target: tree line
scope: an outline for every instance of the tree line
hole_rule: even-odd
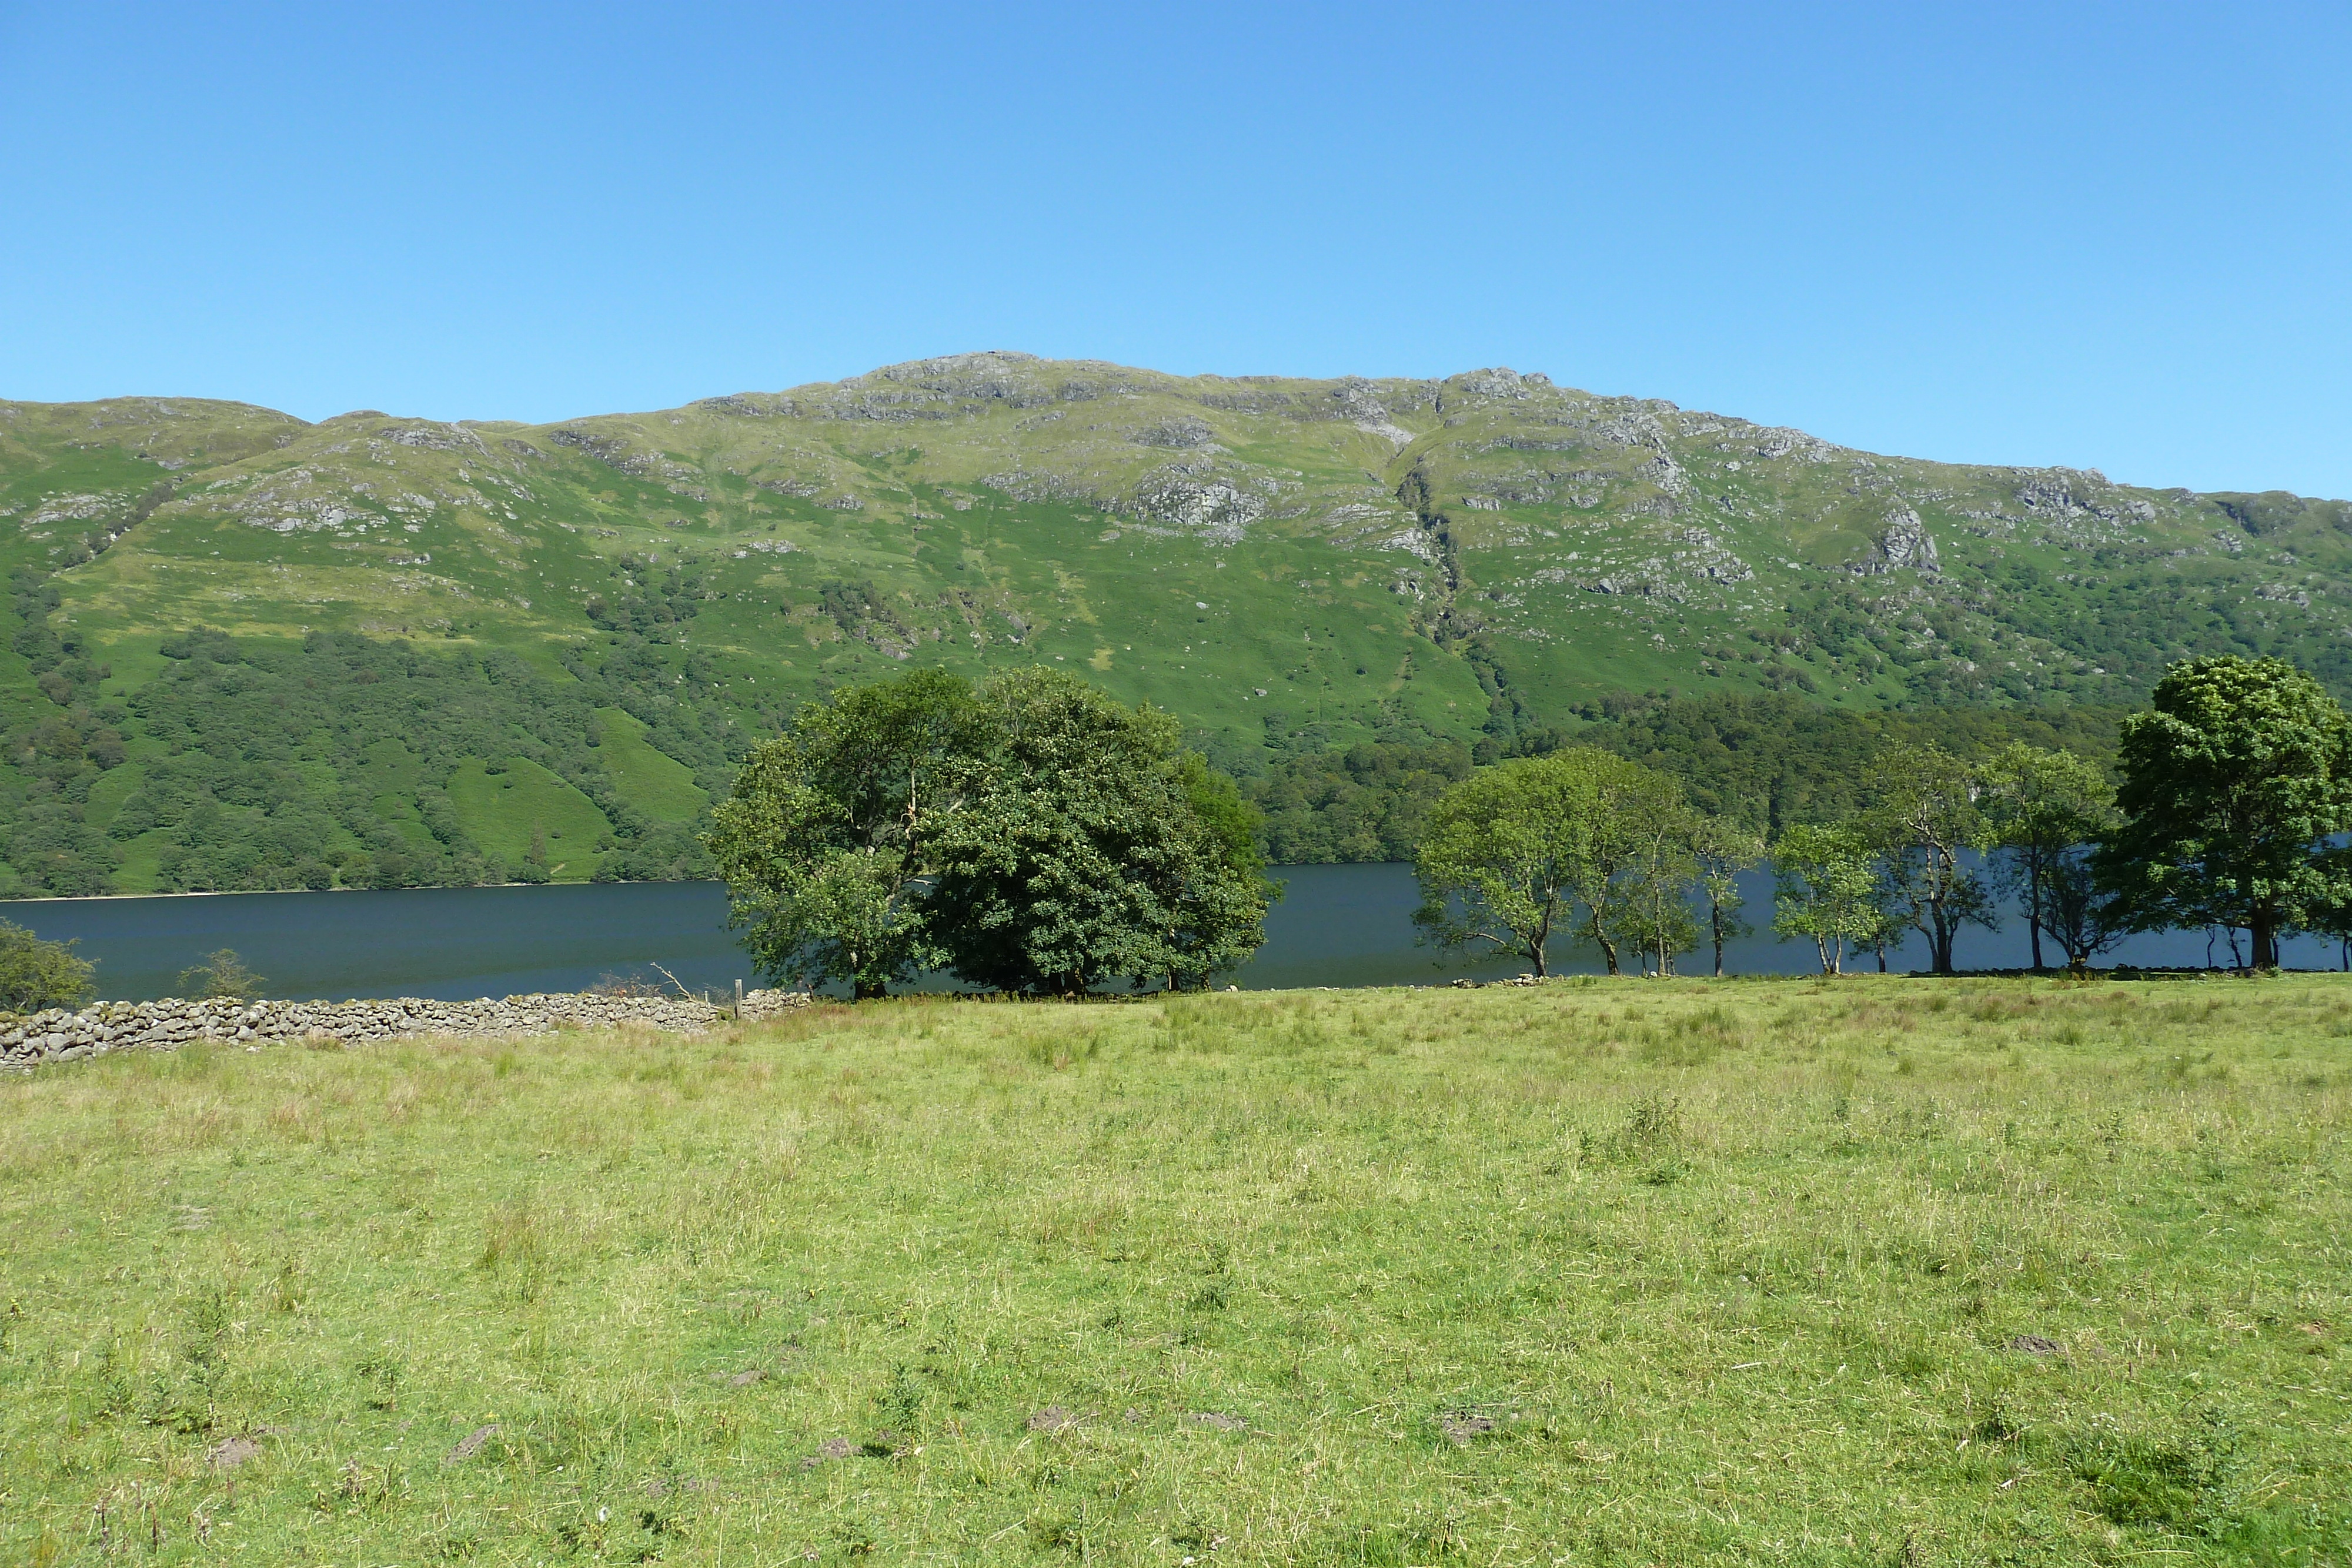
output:
[[[1775,934],[1812,944],[1824,973],[1923,936],[1933,973],[1952,974],[1964,931],[1995,926],[2002,895],[2014,896],[2030,928],[2033,966],[2083,968],[2133,932],[2190,926],[2245,934],[2242,967],[2273,967],[2285,933],[2352,933],[2352,723],[2315,680],[2278,660],[2211,657],[2173,665],[2146,709],[2120,722],[2114,769],[2069,749],[2014,738],[1971,761],[1931,739],[1895,739],[1854,768],[1847,813],[1768,829],[1770,812],[1597,746],[1568,746],[1458,775],[1428,800],[1413,852],[1423,936],[1440,946],[1516,955],[1543,975],[1564,946],[1593,950],[1609,971],[1667,975],[1702,947],[1722,975],[1727,944],[1749,931],[1741,873],[1770,867]],[[925,671],[811,704],[745,763],[707,841],[762,971],[803,984],[845,983],[862,998],[931,971],[993,990],[1072,995],[1110,984],[1191,988],[1244,963],[1262,940],[1266,898],[1259,813],[1238,788],[1181,742],[1173,719],[1147,706],[1129,709],[1068,674],[1033,668],[972,684]],[[1365,750],[1348,764],[1357,778],[1436,772],[1423,756]]]
[[[2050,948],[2077,971],[2135,932],[2201,927],[2227,935],[2242,968],[2275,967],[2281,936],[2299,930],[2352,937],[2352,725],[2318,681],[2280,660],[2217,656],[2175,664],[2156,686],[2149,708],[2121,722],[2114,772],[2072,751],[2014,739],[1971,763],[1931,740],[1890,743],[1855,771],[1853,810],[1765,832],[1751,825],[1773,816],[1756,802],[1717,794],[1702,807],[1680,778],[1608,750],[1579,746],[1504,762],[1449,789],[1430,807],[1413,864],[1423,895],[1415,917],[1429,939],[1444,946],[1513,954],[1547,974],[1556,943],[1596,950],[1609,972],[1674,973],[1681,956],[1711,945],[1718,976],[1727,941],[1748,931],[1738,873],[1769,863],[1774,877],[1772,927],[1781,938],[1811,941],[1825,974],[1868,952],[1885,970],[1890,952],[1915,932],[1927,940],[1932,973],[1954,973],[1956,945],[1966,927],[1994,928],[2000,895],[2014,895],[2029,927],[2033,967],[2045,968]]]
[[[1776,935],[1813,944],[1824,973],[1924,936],[1934,973],[1953,974],[1963,931],[1995,926],[2000,896],[2014,895],[2030,928],[2034,967],[2054,955],[2078,971],[2134,932],[2188,927],[2226,933],[2242,968],[2275,967],[2281,937],[2298,931],[2352,936],[2352,721],[2313,677],[2277,660],[2213,656],[2172,665],[2146,709],[2122,720],[2113,770],[2071,750],[2015,739],[1970,762],[1933,740],[1896,740],[1857,768],[1850,813],[1769,829],[1764,810],[1598,746],[1570,746],[1469,771],[1431,798],[1417,831],[1418,923],[1434,944],[1517,955],[1543,975],[1560,946],[1589,946],[1612,973],[1674,974],[1683,956],[1706,947],[1720,976],[1727,943],[1749,931],[1740,874],[1769,865]],[[807,986],[843,982],[862,998],[929,973],[992,990],[1070,996],[1107,987],[1197,988],[1245,962],[1262,942],[1269,899],[1259,810],[1183,740],[1175,719],[1145,705],[1130,709],[1072,675],[1034,667],[971,682],[926,670],[812,702],[745,758],[698,848],[728,881],[733,917],[762,973]],[[367,708],[390,647],[320,635],[282,672],[247,661],[217,635],[194,635],[168,650],[188,668],[182,693],[241,695],[291,711],[295,676],[307,696],[339,672],[352,689],[314,695],[318,715]],[[89,971],[62,946],[0,930],[0,1005],[82,991]],[[436,723],[421,691],[400,693],[422,752],[457,757],[477,743],[465,703]],[[1451,771],[1452,757],[1366,752],[1348,764],[1360,778]],[[527,673],[492,661],[472,676],[487,689],[529,686]],[[180,733],[183,757],[203,755],[210,725]]]
[[[711,875],[691,824],[651,822],[636,814],[600,760],[595,707],[619,706],[642,720],[655,747],[692,768],[706,793],[720,797],[754,736],[784,721],[783,708],[740,703],[705,651],[673,648],[669,635],[698,605],[696,580],[643,570],[644,589],[613,596],[606,635],[558,652],[569,680],[551,679],[510,654],[317,633],[297,645],[197,630],[163,638],[163,673],[116,699],[97,685],[110,673],[72,628],[47,625],[54,583],[24,578],[16,602],[44,699],[10,721],[0,752],[0,882],[13,896],[111,893],[127,850],[144,833],[161,892],[469,884],[543,875],[529,855],[509,862],[468,841],[449,809],[444,784],[460,757],[525,756],[589,794],[613,822],[600,874],[623,881]],[[1273,864],[1410,860],[1433,801],[1480,762],[1596,745],[1676,775],[1700,810],[1741,817],[1767,831],[1852,810],[1865,762],[1885,745],[1930,740],[1969,757],[2012,738],[2110,758],[2117,716],[2108,710],[1987,710],[1862,715],[1774,695],[1679,696],[1621,694],[1587,705],[1581,730],[1520,729],[1507,750],[1486,739],[1475,748],[1391,718],[1370,741],[1342,747],[1303,731],[1266,761],[1258,747],[1216,748],[1261,816],[1260,845]],[[392,803],[362,778],[359,761],[382,741],[398,740],[422,768],[413,798]],[[142,784],[107,810],[100,778],[132,761]]]
[[[1609,751],[1672,775],[1685,785],[1692,805],[1711,815],[1728,815],[1774,837],[1791,823],[1836,820],[1861,810],[1863,780],[1873,759],[1888,748],[1931,745],[1975,759],[2014,741],[2073,752],[2103,765],[2113,762],[2123,709],[2111,707],[1849,710],[1784,694],[1615,692],[1578,706],[1579,727],[1525,725],[1502,741],[1490,735],[1473,747],[1396,719],[1380,726],[1373,739],[1343,747],[1290,746],[1263,762],[1249,748],[1216,747],[1211,753],[1233,768],[1244,794],[1265,815],[1263,837],[1271,863],[1290,864],[1411,861],[1435,799],[1480,766],[1582,746]]]

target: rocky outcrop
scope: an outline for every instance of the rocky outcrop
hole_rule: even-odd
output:
[[[1937,549],[1917,512],[1908,506],[1899,504],[1889,511],[1884,529],[1862,559],[1850,564],[1849,570],[1859,575],[1879,575],[1901,568],[1910,568],[1929,575],[1940,570]]]
[[[690,998],[578,993],[526,995],[458,1002],[415,998],[330,1001],[184,999],[98,1003],[77,1011],[51,1009],[7,1021],[0,1030],[0,1066],[17,1067],[76,1060],[113,1051],[172,1049],[197,1040],[341,1042],[347,1045],[424,1036],[478,1037],[547,1033],[563,1028],[606,1028],[634,1022],[677,1032],[703,1032],[733,1017],[735,1009]],[[758,990],[746,994],[740,1015],[744,1020],[772,1017],[810,1005],[807,993]]]
[[[1137,488],[1131,508],[1152,521],[1217,542],[1236,543],[1266,514],[1266,498],[1213,473],[1196,476],[1199,471],[1175,465],[1146,478]]]
[[[1342,416],[1361,431],[1385,438],[1400,450],[1412,442],[1412,434],[1395,423],[1388,407],[1379,397],[1372,383],[1360,377],[1346,377],[1330,394]]]
[[[633,450],[628,443],[596,432],[572,428],[560,428],[550,433],[549,439],[557,444],[581,451],[619,472],[633,476],[642,476],[652,464],[649,455]]]
[[[1549,390],[1551,384],[1548,376],[1538,373],[1523,376],[1507,367],[1495,367],[1471,371],[1451,379],[1448,384],[1477,396],[1524,402],[1540,390]]]
[[[1136,431],[1131,439],[1138,444],[1180,450],[1198,449],[1214,444],[1214,431],[1205,421],[1192,415],[1175,415]]]
[[[2150,501],[2125,496],[2098,470],[2076,470],[2060,467],[2022,473],[2015,493],[2018,504],[2034,515],[2064,524],[2089,519],[2115,526],[2155,521],[2158,514]]]
[[[1800,431],[1779,427],[1760,429],[1756,434],[1755,456],[1765,459],[1775,459],[1793,455],[1801,460],[1822,464],[1831,462],[1840,450],[1832,444]]]

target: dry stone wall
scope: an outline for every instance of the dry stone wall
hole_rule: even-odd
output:
[[[77,1010],[49,1009],[0,1026],[0,1066],[23,1067],[131,1049],[173,1049],[199,1039],[244,1041],[336,1040],[348,1044],[425,1036],[488,1036],[544,1033],[562,1028],[599,1028],[633,1022],[679,1032],[705,1031],[728,1019],[735,1010],[691,998],[579,993],[527,995],[459,1002],[414,998],[328,1001],[183,999],[100,1003]],[[806,993],[762,990],[747,993],[740,1014],[745,1020],[769,1017],[810,1005]]]

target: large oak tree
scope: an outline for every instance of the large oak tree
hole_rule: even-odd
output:
[[[2121,739],[2117,802],[2126,821],[2104,844],[2096,861],[2100,879],[2122,901],[2133,928],[2223,926],[2249,931],[2253,967],[2276,967],[2281,933],[2324,918],[2345,896],[2345,867],[2331,841],[2352,826],[2352,723],[2315,679],[2279,660],[2216,655],[2174,664],[2154,690],[2151,708],[2126,720]]]
[[[988,989],[1075,994],[1118,980],[1194,988],[1244,962],[1261,942],[1268,894],[1251,810],[1230,782],[1184,748],[1173,719],[1148,707],[1129,709],[1070,675],[1033,668],[996,675],[977,687],[942,672],[924,672],[845,692],[803,709],[786,732],[754,750],[718,812],[707,844],[729,883],[735,919],[763,973],[808,984],[845,981],[863,998],[932,968]]]

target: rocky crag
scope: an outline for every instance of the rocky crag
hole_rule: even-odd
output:
[[[807,993],[756,989],[745,996],[740,1010],[689,998],[605,995],[595,993],[537,994],[458,1002],[416,998],[331,1001],[185,999],[98,1003],[79,1010],[48,1009],[0,1027],[0,1067],[26,1068],[126,1050],[168,1050],[201,1040],[244,1042],[252,1046],[292,1042],[356,1044],[423,1037],[488,1037],[543,1034],[567,1029],[611,1028],[634,1023],[674,1032],[701,1033],[738,1018],[748,1020],[777,1016],[810,1005]]]

